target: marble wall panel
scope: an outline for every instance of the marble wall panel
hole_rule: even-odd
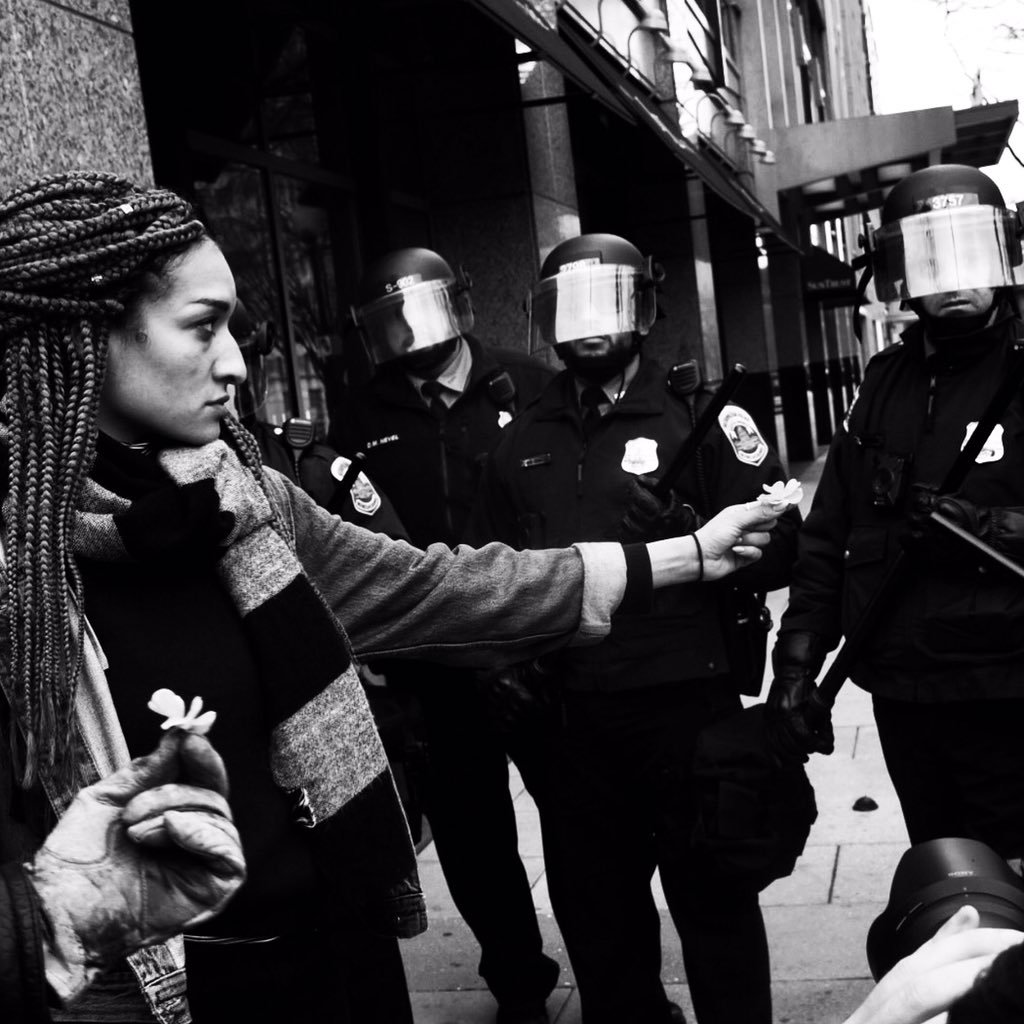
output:
[[[517,195],[491,199],[473,200],[434,210],[435,248],[450,261],[463,263],[473,282],[472,297],[476,314],[475,333],[487,344],[524,349],[528,348],[527,321],[523,303],[536,271],[536,247],[531,196],[525,191]]]
[[[0,64],[0,193],[29,177],[75,169],[97,169],[121,174],[145,184],[152,184],[152,170],[134,45],[126,0],[75,0],[76,11],[41,0],[0,0],[0,45],[4,54]]]
[[[59,6],[117,27],[131,31],[130,0],[59,0]],[[53,3],[53,0],[41,0],[41,2]]]

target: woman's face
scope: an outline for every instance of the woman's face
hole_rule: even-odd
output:
[[[243,357],[227,325],[236,300],[234,278],[217,244],[206,239],[170,265],[161,295],[143,300],[131,327],[112,331],[98,421],[101,431],[127,444],[159,437],[186,444],[200,445],[218,439],[232,389],[246,378]]]

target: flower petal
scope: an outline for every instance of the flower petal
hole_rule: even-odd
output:
[[[183,699],[174,692],[166,688],[161,688],[153,693],[148,703],[148,708],[161,715],[182,717],[185,713],[185,705]]]
[[[189,731],[197,735],[205,735],[213,725],[216,719],[217,713],[212,711],[208,711],[192,721],[189,727]]]

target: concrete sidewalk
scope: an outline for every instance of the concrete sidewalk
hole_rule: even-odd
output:
[[[834,708],[836,750],[830,757],[812,756],[807,770],[816,792],[819,814],[795,873],[765,890],[760,896],[771,946],[775,1024],[840,1024],[872,987],[863,945],[869,925],[887,901],[889,880],[908,843],[898,804],[884,768],[868,695],[847,683]],[[425,934],[402,945],[417,1024],[492,1024],[496,1004],[477,973],[479,949],[452,902],[431,843],[419,855],[421,878],[427,898],[430,926]],[[537,810],[513,768],[512,786],[519,828],[520,850],[531,880],[546,951],[563,965],[561,983],[547,1003],[552,1021],[562,1024],[580,1024],[580,1008],[572,974],[552,912],[546,886]],[[653,890],[662,915],[663,975],[668,993],[694,1021],[677,938],[655,875]],[[821,467],[821,460],[802,468],[806,514]],[[768,599],[776,625],[785,606],[788,591],[777,591]],[[879,808],[869,812],[853,811],[853,804],[860,796],[871,796]]]

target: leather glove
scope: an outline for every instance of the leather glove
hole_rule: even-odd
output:
[[[1005,556],[1019,562],[1024,560],[1024,509],[1013,507],[980,507],[962,497],[951,495],[938,495],[928,488],[918,486],[914,493],[911,526],[905,542],[911,553],[926,559],[932,568],[971,569],[992,567],[993,563],[963,544],[929,519],[930,514],[935,511]]]
[[[793,630],[779,635],[772,654],[774,675],[767,698],[768,711],[786,726],[784,730],[798,744],[808,751],[829,754],[834,750],[834,737],[830,716],[821,703],[811,698],[817,693],[816,681],[827,653],[826,645],[820,636],[808,631]]]
[[[660,479],[649,475],[632,476],[628,492],[628,504],[620,525],[620,539],[624,542],[642,542],[680,536],[691,533],[701,526],[702,522],[690,505],[685,503],[674,491],[670,491],[667,500],[663,501],[653,492]]]
[[[138,948],[169,938],[219,912],[245,879],[245,865],[238,836],[227,801],[227,775],[219,755],[204,737],[173,729],[163,736],[157,750],[78,793],[27,868],[49,929],[45,960],[47,981],[60,1000],[66,1004],[83,991],[101,971]]]

